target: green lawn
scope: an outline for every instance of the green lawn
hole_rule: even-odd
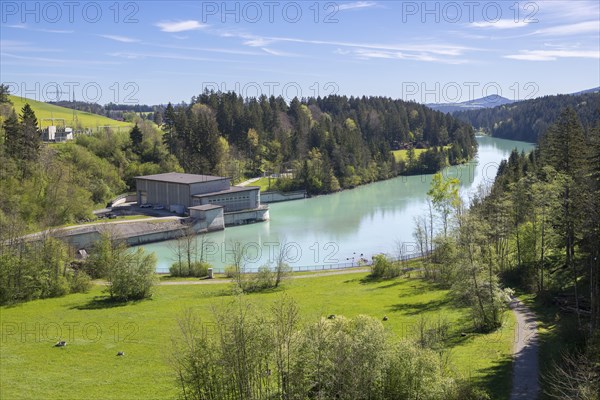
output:
[[[408,161],[408,157],[407,156],[408,150],[401,149],[403,150],[393,150],[392,152],[394,156],[396,162],[404,161]],[[415,157],[417,160],[421,153],[422,153],[428,150],[429,149],[414,149]],[[444,149],[449,149],[450,145],[446,146],[444,146]]]
[[[269,188],[269,178],[267,177],[263,177],[258,180],[250,184],[249,186],[260,186],[260,191],[263,192],[271,190],[273,191],[276,180],[276,178],[270,178],[270,184],[271,186]]]
[[[75,127],[73,121],[74,111],[71,109],[17,96],[8,96],[12,102],[16,112],[19,113],[25,104],[28,102],[34,111],[39,122],[45,118],[63,118],[68,127]],[[83,128],[95,129],[99,126],[131,127],[131,123],[110,119],[110,118],[82,111],[76,111],[77,120]],[[44,127],[50,125],[50,121],[44,121],[42,125]]]
[[[396,162],[405,161],[405,163],[408,159],[407,155],[408,151],[403,149],[401,150],[396,150],[392,151],[393,154]],[[414,149],[415,157],[416,158],[418,158],[420,154],[428,150],[426,149]]]
[[[35,301],[13,307],[0,308],[2,345],[0,352],[0,399],[143,399],[174,398],[176,393],[174,377],[168,363],[171,338],[178,335],[176,319],[187,307],[193,309],[211,323],[211,306],[224,304],[231,300],[229,284],[160,286],[151,300],[112,307],[98,300],[103,288],[97,286],[89,294],[76,294],[61,298]],[[467,313],[465,309],[457,309],[449,302],[448,293],[422,280],[403,278],[382,282],[369,282],[364,280],[366,272],[290,280],[285,285],[286,294],[296,300],[305,321],[315,321],[321,316],[331,314],[351,316],[366,314],[377,318],[390,317],[384,326],[397,337],[412,335],[414,324],[422,317],[434,322],[442,317],[451,323],[452,348],[451,355],[452,370],[464,377],[469,377],[492,389],[494,399],[507,399],[510,383],[510,365],[514,320],[511,313],[507,313],[506,328],[490,335],[470,334],[463,337],[460,332],[466,331]],[[281,295],[281,291],[247,296],[248,301],[267,306]],[[68,342],[65,348],[52,347],[59,337]],[[125,351],[125,357],[116,357],[117,351]]]

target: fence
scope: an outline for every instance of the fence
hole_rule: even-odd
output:
[[[374,261],[363,258],[358,260],[344,263],[331,263],[315,265],[301,266],[291,266],[291,272],[307,272],[316,271],[339,270],[364,267],[370,267]],[[387,259],[393,262],[402,261],[408,261],[421,258],[428,255],[430,252],[423,253],[419,252],[402,255],[398,257],[393,257],[387,256]],[[157,268],[157,274],[168,274],[169,272],[168,268]],[[213,267],[213,271],[216,273],[224,273],[224,267]],[[245,273],[253,273],[257,272],[257,268],[246,268]]]
[[[367,267],[372,265],[373,261],[372,259],[370,260],[364,258],[356,261],[348,262],[344,263],[315,265],[307,266],[297,266],[291,267],[293,272],[304,272],[326,270],[338,270],[361,267]],[[418,253],[413,253],[404,255],[397,257],[387,257],[387,259],[394,262],[399,261],[407,261],[415,259],[422,258],[424,254]]]

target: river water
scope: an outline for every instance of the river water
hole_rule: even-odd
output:
[[[327,268],[344,264],[357,264],[360,258],[370,259],[374,254],[385,253],[394,256],[398,254],[398,243],[404,243],[404,254],[416,250],[413,235],[415,216],[422,215],[426,212],[426,199],[432,175],[418,175],[387,180],[328,195],[270,205],[270,221],[248,225],[227,228],[223,231],[206,234],[204,238],[204,258],[218,270],[233,262],[233,247],[238,243],[243,252],[246,268],[252,270],[262,265],[273,264],[279,253],[282,243],[286,243],[287,262],[295,269]],[[480,185],[489,185],[494,181],[500,161],[506,158],[514,148],[526,152],[533,149],[534,144],[486,137],[478,137],[479,149],[476,159],[467,164],[446,168],[443,172],[445,176],[459,178],[461,182],[461,196],[467,201]],[[174,259],[174,242],[170,241],[144,245],[145,250],[156,253],[158,260],[157,272],[167,272]]]

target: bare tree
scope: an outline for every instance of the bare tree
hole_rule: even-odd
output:
[[[288,245],[287,241],[284,237],[280,243],[279,252],[277,256],[275,270],[275,287],[278,287],[281,282],[288,276],[291,271],[291,267],[287,263],[288,255],[290,248]]]

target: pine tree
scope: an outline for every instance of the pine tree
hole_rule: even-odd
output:
[[[132,129],[129,134],[132,145],[133,150],[137,155],[141,154],[141,146],[143,138],[143,134],[137,123],[136,123],[134,127]]]
[[[16,160],[20,159],[22,152],[23,143],[22,136],[22,127],[19,122],[17,114],[13,111],[11,114],[4,122],[4,128],[5,136],[4,145],[6,150],[6,154]]]
[[[167,146],[169,150],[172,154],[176,154],[177,144],[176,136],[175,127],[176,114],[174,108],[171,103],[168,103],[165,113],[162,127],[165,133],[164,138],[164,142]]]
[[[9,97],[8,98],[9,93],[9,89],[8,85],[0,84],[0,104],[5,103],[12,103]]]
[[[41,132],[39,131],[37,118],[34,112],[28,103],[22,108],[21,121],[22,128],[21,135],[23,143],[22,146],[22,159],[28,161],[35,161],[38,159],[41,145]]]
[[[573,283],[577,314],[579,319],[579,299],[578,282],[579,272],[575,261],[576,235],[581,226],[586,206],[584,201],[587,188],[582,179],[586,176],[585,167],[587,151],[583,129],[574,110],[568,107],[561,115],[556,123],[547,130],[545,141],[546,145],[542,149],[542,155],[544,160],[559,172],[567,176],[562,187],[562,201],[561,214],[558,218],[557,224],[561,233],[565,251],[566,265],[572,272]]]

